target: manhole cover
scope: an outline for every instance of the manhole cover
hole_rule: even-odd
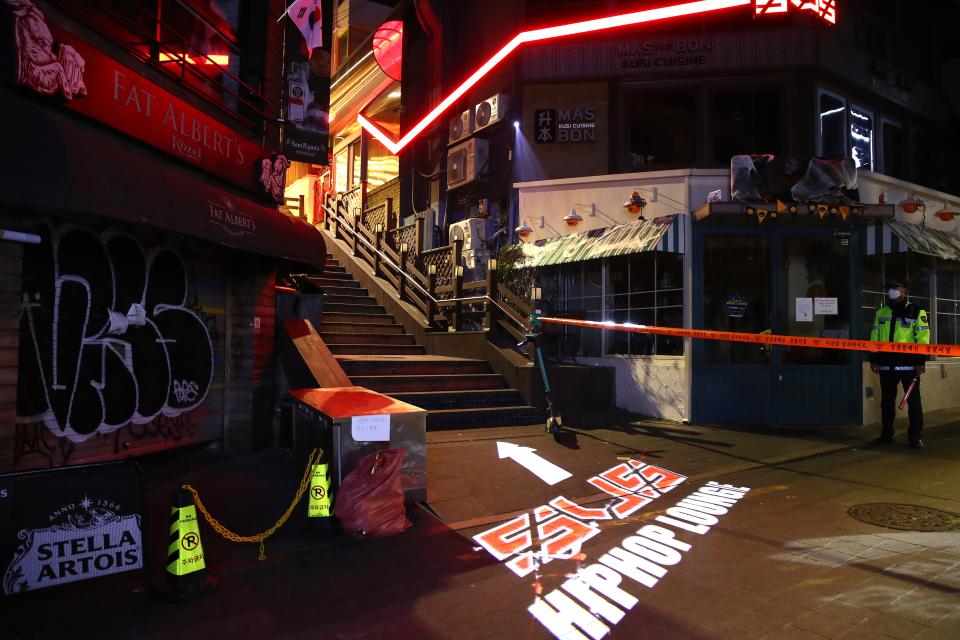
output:
[[[871,503],[852,506],[847,513],[855,519],[870,524],[894,529],[923,532],[939,532],[956,530],[960,529],[960,515],[928,507],[916,505],[889,503]]]

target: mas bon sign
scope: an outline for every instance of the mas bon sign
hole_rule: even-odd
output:
[[[10,595],[144,568],[142,508],[142,484],[138,467],[129,462],[108,463],[0,476],[0,584],[4,594]]]

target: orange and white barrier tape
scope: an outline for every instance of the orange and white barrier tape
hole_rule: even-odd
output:
[[[921,355],[960,356],[960,345],[938,344],[920,344],[872,341],[866,340],[805,337],[762,333],[758,334],[662,327],[605,321],[593,321],[546,317],[540,317],[539,321],[543,323],[598,329],[613,330],[687,338],[775,345],[794,347],[807,347],[874,352],[886,352]]]

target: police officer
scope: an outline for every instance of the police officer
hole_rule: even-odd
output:
[[[871,370],[879,374],[881,390],[881,405],[882,429],[880,437],[874,441],[878,444],[894,443],[894,430],[895,406],[898,384],[906,391],[915,379],[917,383],[908,400],[909,429],[908,434],[910,446],[916,449],[923,448],[922,434],[923,418],[919,380],[925,369],[926,355],[885,352],[873,352],[870,356]],[[870,340],[876,341],[923,344],[930,344],[929,320],[926,311],[907,300],[907,288],[902,281],[893,281],[888,284],[887,294],[888,302],[876,311]]]

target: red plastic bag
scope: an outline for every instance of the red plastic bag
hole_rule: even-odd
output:
[[[401,533],[412,525],[407,517],[400,471],[406,451],[405,447],[373,453],[361,458],[355,469],[344,478],[335,499],[335,513],[343,530],[359,537],[385,537]]]

